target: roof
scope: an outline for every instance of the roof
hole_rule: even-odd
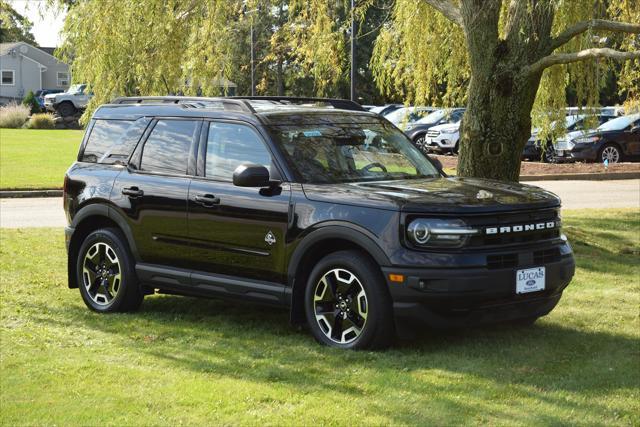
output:
[[[249,118],[250,122],[266,124],[279,124],[320,123],[328,122],[335,123],[345,123],[368,122],[379,117],[375,114],[364,111],[360,105],[346,100],[318,98],[263,97],[223,97],[215,98],[167,96],[163,97],[138,97],[118,98],[100,107],[94,114],[95,119],[127,119],[134,120],[141,117],[150,116],[190,117],[203,118]]]
[[[10,50],[14,48],[20,44],[20,42],[13,42],[9,43],[0,43],[0,55],[6,55]]]
[[[16,42],[2,43],[0,45],[0,55],[5,55],[9,53],[12,49],[16,48],[20,45],[25,45],[32,49],[41,51],[52,58],[58,62],[63,63],[58,59],[53,54],[56,48],[54,47],[42,47],[34,46],[30,44],[25,42],[20,41]],[[26,57],[25,53],[21,52],[17,50],[17,53],[21,54]]]

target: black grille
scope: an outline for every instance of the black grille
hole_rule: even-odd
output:
[[[553,262],[559,261],[561,257],[559,248],[553,248],[549,249],[536,251],[533,254],[534,259],[534,263],[538,265]]]
[[[501,255],[493,255],[487,257],[487,268],[492,269],[496,269],[516,267],[518,264],[518,254],[503,254]]]
[[[557,209],[546,209],[542,210],[532,211],[527,212],[475,217],[465,219],[469,226],[484,229],[488,227],[497,228],[503,227],[545,222],[559,222],[560,220]],[[514,232],[498,234],[485,234],[471,237],[468,247],[496,246],[526,244],[547,240],[555,239],[560,237],[560,231],[558,227],[553,229],[548,229]]]

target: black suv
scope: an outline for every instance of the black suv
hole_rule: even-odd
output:
[[[144,296],[156,292],[207,297],[225,297],[289,307],[292,323],[307,323],[315,338],[323,344],[345,348],[379,348],[390,344],[396,333],[407,326],[456,327],[499,321],[532,322],[554,309],[575,271],[572,250],[560,229],[560,200],[554,195],[535,187],[484,180],[446,177],[433,161],[419,151],[403,133],[386,120],[348,101],[305,98],[222,98],[144,97],[121,98],[98,108],[88,126],[77,159],[65,176],[64,205],[69,225],[66,229],[69,288],[78,288],[87,307],[98,312],[129,311],[139,308]]]

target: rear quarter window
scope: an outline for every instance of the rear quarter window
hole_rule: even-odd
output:
[[[142,118],[136,121],[128,120],[96,120],[94,124],[82,154],[81,161],[86,162],[108,164],[112,164],[118,161],[124,162],[128,159],[145,130],[150,120]]]

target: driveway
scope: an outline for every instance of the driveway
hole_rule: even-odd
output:
[[[555,193],[561,197],[563,208],[568,209],[597,208],[626,208],[631,207],[640,208],[640,180],[586,181],[549,181],[527,182],[527,184],[536,185]],[[66,225],[61,198],[32,198],[28,199],[0,199],[0,227],[14,228],[35,227],[62,227]]]

